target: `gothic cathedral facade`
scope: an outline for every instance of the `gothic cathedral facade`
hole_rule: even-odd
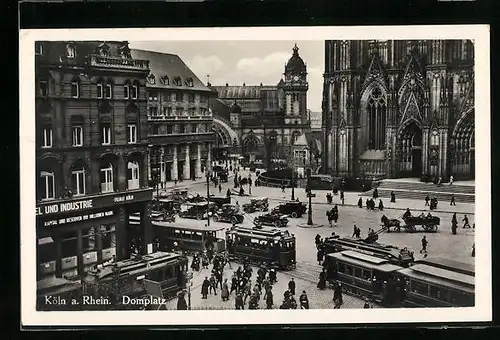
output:
[[[388,178],[408,177],[431,178],[442,177],[444,181],[453,175],[455,179],[472,179],[475,173],[474,130],[474,43],[468,40],[398,40],[352,41],[337,40],[325,42],[325,66],[322,109],[324,144],[322,172],[336,176]]]

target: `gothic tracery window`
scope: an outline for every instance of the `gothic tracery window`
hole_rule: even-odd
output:
[[[376,87],[372,91],[369,96],[368,101],[368,105],[367,109],[368,113],[368,149],[377,150],[384,149],[385,143],[386,114],[386,101],[385,97],[380,88]]]

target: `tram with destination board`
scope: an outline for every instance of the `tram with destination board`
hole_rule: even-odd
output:
[[[178,249],[188,253],[193,252],[201,252],[207,249],[207,245],[212,246],[215,253],[223,252],[226,250],[224,233],[225,227],[216,225],[194,225],[183,226],[162,221],[151,221],[153,228],[153,232],[159,244],[157,245],[159,250],[167,250]]]
[[[238,226],[232,228],[226,232],[226,242],[229,255],[234,259],[247,261],[255,263],[272,265],[285,270],[291,270],[295,268],[296,264],[296,243],[295,236],[287,231],[276,228],[268,227],[254,227],[254,228]]]
[[[108,264],[109,265],[99,266],[86,273],[82,280],[82,286],[83,296],[92,297],[98,301],[108,301],[112,304],[98,304],[88,305],[86,309],[132,309],[141,307],[123,303],[123,297],[134,298],[139,298],[147,294],[143,281],[145,279],[159,283],[163,294],[163,298],[174,297],[176,293],[185,288],[188,262],[187,258],[176,253],[157,252],[153,253]]]
[[[386,307],[474,307],[474,275],[469,275],[474,273],[473,267],[463,263],[441,259],[425,259],[421,261],[416,261],[406,268],[393,264],[388,260],[380,257],[369,255],[352,250],[346,250],[341,252],[331,253],[326,256],[326,266],[327,282],[332,283],[342,283],[343,289],[346,293],[365,297]]]
[[[361,253],[386,259],[391,263],[404,267],[408,267],[414,260],[414,254],[406,248],[401,249],[395,246],[382,244],[374,242],[367,242],[367,239],[363,239],[334,236],[325,238],[324,244],[325,248],[324,249],[326,254],[348,250],[354,250]]]

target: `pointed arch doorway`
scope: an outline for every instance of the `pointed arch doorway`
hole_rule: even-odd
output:
[[[414,177],[420,177],[422,174],[422,130],[415,122],[411,122],[402,132],[401,137],[402,159],[401,165],[402,167],[401,171],[403,176]]]

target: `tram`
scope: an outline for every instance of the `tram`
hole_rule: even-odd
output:
[[[294,269],[296,265],[296,243],[295,236],[287,231],[276,228],[266,227],[245,227],[239,226],[232,228],[226,232],[227,247],[230,256],[235,259],[244,260],[256,263],[267,264],[278,267],[279,269],[290,270]]]
[[[475,302],[475,273],[472,265],[450,260],[438,258],[427,258],[420,261],[416,261],[411,267],[399,270],[398,273],[406,283],[407,294],[404,302],[404,306],[409,307],[473,307]]]
[[[473,267],[463,263],[435,258],[427,258],[423,260],[413,262],[409,267],[404,268],[378,256],[372,256],[353,250],[345,250],[340,252],[331,253],[326,256],[326,267],[327,279],[329,283],[342,283],[345,292],[359,296],[363,296],[386,307],[474,307],[474,271]]]
[[[334,236],[325,238],[324,244],[325,246],[325,253],[328,254],[334,252],[338,252],[346,250],[352,250],[369,255],[386,259],[391,263],[404,267],[408,267],[414,260],[414,254],[406,248],[402,249],[391,245],[387,245],[373,242],[369,243],[362,239],[360,239],[345,237]]]
[[[163,221],[151,221],[153,228],[154,235],[155,235],[159,244],[156,245],[159,250],[170,250],[176,248],[184,251],[188,253],[193,252],[201,252],[207,249],[207,245],[213,245],[214,253],[223,252],[226,250],[224,234],[225,227],[214,225],[209,226],[195,225],[183,226]],[[177,247],[174,247],[174,243],[177,243]]]
[[[126,309],[138,307],[130,306],[122,304],[122,297],[125,296],[132,298],[140,297],[147,294],[143,282],[144,278],[150,280],[160,283],[161,288],[164,298],[175,296],[177,292],[185,288],[186,284],[187,262],[187,258],[176,253],[156,252],[138,257],[124,260],[97,267],[89,271],[82,279],[82,289],[83,295],[90,296],[101,300],[104,298],[112,303],[112,305],[93,305],[94,308],[112,309],[113,307],[119,309]]]

